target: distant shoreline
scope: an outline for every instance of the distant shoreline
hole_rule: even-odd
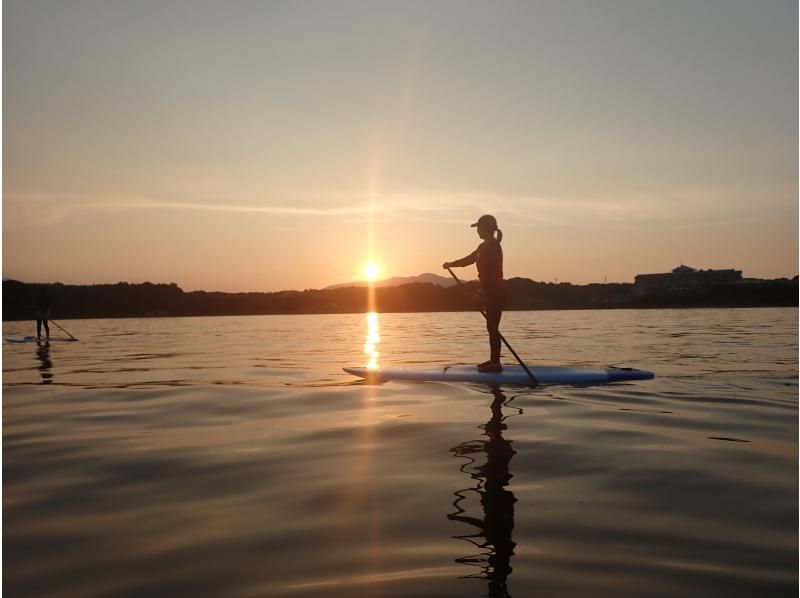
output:
[[[276,316],[313,316],[362,315],[369,312],[365,311],[354,311],[350,312],[305,312],[234,314],[165,314],[157,315],[153,314],[118,316],[80,316],[76,317],[64,316],[55,316],[51,319],[60,321],[69,320],[128,319],[165,319],[188,318],[223,317],[253,317]],[[756,305],[744,306],[721,305],[717,306],[658,307],[592,308],[543,308],[507,309],[503,313],[565,311],[639,311],[672,310],[678,311],[687,310],[747,309],[798,309],[800,306],[760,306]],[[439,313],[443,314],[458,313],[478,313],[473,309],[458,309],[459,310],[411,311],[378,310],[377,314],[432,314]],[[11,319],[3,317],[3,322],[28,322],[33,318],[19,318]]]
[[[31,320],[35,318],[36,287],[45,286],[52,300],[54,319],[270,315],[335,314],[354,314],[376,311],[383,313],[426,313],[474,311],[460,288],[439,286],[429,283],[414,283],[369,289],[360,287],[266,293],[185,292],[175,284],[162,284],[66,285],[59,283],[32,285],[14,281],[3,281],[3,321]],[[648,290],[624,283],[573,285],[569,283],[544,283],[522,278],[507,280],[509,295],[507,311],[593,310],[598,309],[648,309],[798,307],[798,281],[798,277],[722,286]],[[469,282],[466,287],[477,290],[477,283]],[[369,294],[374,297],[374,304],[370,304]]]

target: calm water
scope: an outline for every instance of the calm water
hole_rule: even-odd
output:
[[[501,327],[521,356],[544,363],[602,362],[653,369],[656,380],[591,387],[491,388],[462,384],[391,382],[379,387],[357,383],[340,368],[376,358],[381,365],[476,363],[487,358],[483,326],[477,314],[380,314],[370,325],[364,315],[293,316],[61,321],[80,343],[3,345],[3,589],[11,596],[338,596],[408,597],[551,596],[796,596],[798,580],[798,313],[796,309],[535,312],[506,313]],[[3,334],[32,334],[31,323],[5,323]]]

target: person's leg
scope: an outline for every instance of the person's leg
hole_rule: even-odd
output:
[[[495,364],[500,364],[501,342],[499,328],[500,321],[502,316],[502,310],[500,306],[489,305],[486,310],[487,318],[486,322],[489,335],[490,349],[490,363]]]
[[[37,338],[39,338],[41,337],[41,333],[42,321],[41,319],[37,319],[36,321],[37,331]]]
[[[49,338],[49,323],[47,319],[46,319],[43,321],[46,334],[46,338],[50,339]]]

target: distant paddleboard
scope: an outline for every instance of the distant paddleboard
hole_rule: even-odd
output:
[[[343,371],[372,382],[382,382],[392,380],[467,382],[507,385],[530,385],[531,381],[528,375],[520,365],[505,366],[502,372],[479,372],[475,366],[458,365],[433,368],[410,369],[402,368],[370,369],[363,367],[345,367]],[[654,373],[644,370],[612,366],[604,367],[556,366],[528,366],[540,384],[595,384],[624,381],[649,379],[654,378]]]
[[[34,343],[73,342],[77,342],[77,339],[65,337],[50,337],[49,339],[44,337],[38,338],[35,336],[5,336],[4,341],[11,343]]]

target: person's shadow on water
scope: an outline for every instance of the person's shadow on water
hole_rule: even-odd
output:
[[[486,438],[462,443],[451,449],[455,456],[467,460],[459,469],[475,481],[474,486],[454,492],[455,498],[453,505],[455,511],[448,515],[448,519],[469,524],[478,529],[473,533],[453,537],[469,542],[481,550],[478,554],[455,559],[457,563],[477,567],[478,571],[462,578],[487,579],[489,596],[493,598],[510,598],[507,588],[508,578],[512,571],[510,562],[516,545],[512,539],[515,497],[506,487],[513,476],[509,472],[509,463],[515,452],[511,446],[512,442],[501,435],[507,427],[501,408],[509,403],[499,388],[492,387],[491,392],[494,397],[491,407],[491,419],[484,425],[480,426]],[[482,518],[467,516],[466,505],[471,492],[478,494],[483,512]],[[476,465],[478,453],[485,453],[486,459],[483,465]],[[520,408],[517,414],[523,413]]]
[[[51,384],[53,380],[52,368],[53,366],[50,356],[50,344],[46,342],[38,343],[36,350],[36,358],[40,361],[40,365],[36,368],[39,370],[42,379],[41,384]]]

